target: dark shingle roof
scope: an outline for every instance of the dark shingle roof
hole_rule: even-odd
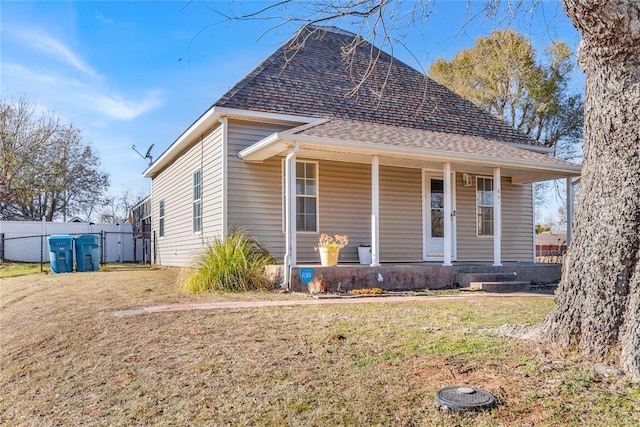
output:
[[[356,51],[354,62],[345,60],[342,54],[344,48],[352,43],[355,36],[341,30],[323,27],[316,27],[302,31],[313,31],[298,50],[293,47],[300,38],[295,36],[276,51],[217,101],[214,105],[256,111],[318,117],[330,117],[464,135],[470,135],[503,142],[532,145],[537,143],[414,69],[365,42],[361,43]],[[354,94],[350,96],[370,62],[371,53],[380,57],[371,75]]]
[[[288,134],[368,143],[387,146],[399,146],[413,148],[433,152],[467,154],[480,158],[527,161],[543,166],[576,167],[576,165],[564,160],[555,158],[536,152],[512,145],[501,143],[475,136],[439,132],[420,129],[395,127],[383,124],[332,118],[300,126],[280,133],[284,135]]]

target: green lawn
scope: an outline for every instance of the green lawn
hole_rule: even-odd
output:
[[[13,277],[17,276],[21,276],[33,274],[37,274],[41,273],[41,265],[32,263],[0,263],[0,278]],[[50,269],[49,263],[42,265],[42,270],[47,273]]]

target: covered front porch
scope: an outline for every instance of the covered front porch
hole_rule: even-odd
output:
[[[334,283],[348,283],[369,287],[380,279],[401,287],[441,288],[464,281],[457,276],[472,267],[458,262],[483,261],[484,270],[488,266],[499,270],[508,261],[516,260],[534,267],[534,221],[531,182],[563,178],[570,184],[572,177],[579,175],[580,166],[546,156],[541,146],[521,147],[476,137],[426,131],[336,119],[328,119],[271,135],[241,151],[238,156],[245,162],[260,163],[277,156],[284,157],[284,232],[286,252],[284,258],[285,284],[292,289],[299,287],[299,273],[308,259],[298,260],[298,244],[301,239],[307,244],[314,233],[299,233],[301,182],[297,173],[298,161],[319,161],[334,168],[370,165],[370,189],[369,242],[372,256],[370,268],[358,266],[339,266],[331,270],[322,268],[322,277]],[[380,223],[393,214],[396,224],[402,221],[402,205],[395,210],[387,191],[387,206],[381,211],[381,169],[417,170],[422,187],[422,193],[413,193],[414,201],[422,205],[420,218],[410,217],[414,233],[407,237],[414,246],[417,241],[422,247],[421,259],[429,264],[396,264],[417,259],[388,259],[381,255],[389,243],[380,236],[387,231]],[[506,186],[511,193],[508,205],[510,212],[509,229],[505,232],[503,217]],[[348,227],[337,228],[335,222],[333,231],[319,226],[314,235],[321,232],[350,234]],[[316,179],[314,190],[323,185],[322,179]],[[343,268],[350,268],[352,272],[347,274]],[[402,275],[411,271],[411,278]],[[517,255],[511,252],[517,246]],[[519,218],[520,211],[527,213]],[[391,269],[389,262],[396,263]]]

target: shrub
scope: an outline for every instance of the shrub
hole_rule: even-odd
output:
[[[264,274],[264,270],[267,265],[277,263],[273,257],[257,240],[247,237],[245,230],[234,230],[226,239],[214,238],[207,246],[203,253],[196,258],[193,269],[184,275],[180,280],[181,289],[196,293],[211,291],[224,291],[239,292],[272,288],[273,285]]]

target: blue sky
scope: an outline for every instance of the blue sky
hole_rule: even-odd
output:
[[[156,158],[194,121],[223,94],[291,36],[298,24],[294,24],[269,31],[275,22],[263,21],[227,21],[213,9],[227,13],[260,9],[265,3],[249,2],[119,1],[1,1],[0,6],[0,91],[3,99],[25,96],[39,105],[51,109],[83,131],[84,141],[91,142],[102,160],[102,166],[110,175],[113,195],[127,189],[135,193],[147,193],[151,182],[140,175],[148,164],[130,148],[134,145],[144,153],[150,144],[155,144],[153,154]],[[553,39],[561,39],[575,50],[579,37],[557,1],[546,1],[532,13],[520,13],[518,19],[507,23],[483,18],[467,19],[478,10],[466,11],[467,2],[438,0],[429,19],[420,26],[405,30],[404,47],[396,46],[394,54],[409,65],[425,71],[437,57],[451,58],[457,51],[473,46],[477,36],[485,36],[495,29],[510,26],[527,35],[540,52]],[[582,77],[576,71],[576,88],[581,91]],[[349,30],[349,21],[334,23]],[[472,4],[472,9],[480,7],[483,2]]]

